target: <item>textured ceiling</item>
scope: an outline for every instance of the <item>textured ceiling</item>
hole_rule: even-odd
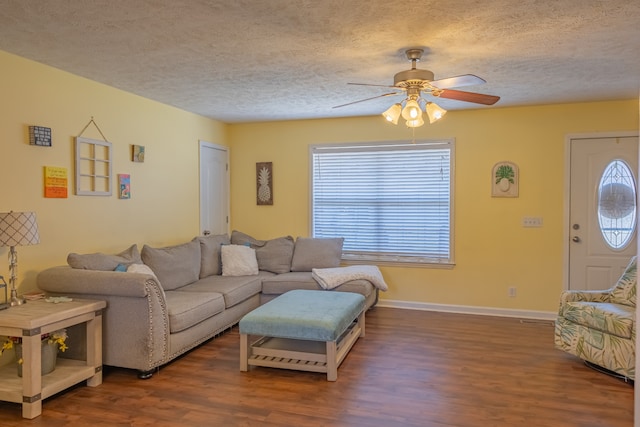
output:
[[[361,0],[137,0],[49,1],[0,0],[0,49],[149,98],[225,122],[238,122],[376,115],[396,101],[393,96],[335,109],[331,107],[389,92],[389,88],[346,85],[351,82],[393,85],[393,74],[411,68],[403,53],[407,47],[424,47],[426,52],[417,67],[432,70],[436,79],[469,73],[483,77],[488,83],[461,89],[501,96],[501,100],[492,107],[441,99],[436,102],[447,109],[478,108],[638,98],[640,77],[640,0],[451,0],[447,1]]]

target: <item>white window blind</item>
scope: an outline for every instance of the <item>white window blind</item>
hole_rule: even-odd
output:
[[[343,252],[345,259],[402,262],[431,263],[451,263],[452,219],[451,191],[452,187],[453,141],[407,143],[366,144],[331,146],[319,145],[311,147],[312,178],[312,236],[317,237],[345,237]]]

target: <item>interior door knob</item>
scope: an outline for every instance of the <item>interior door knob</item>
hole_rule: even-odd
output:
[[[572,241],[577,243],[581,242],[581,240],[578,236],[574,236],[572,239]]]

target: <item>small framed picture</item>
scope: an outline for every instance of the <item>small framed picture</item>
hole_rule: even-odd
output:
[[[132,145],[132,161],[135,162],[144,162],[145,152],[145,147],[140,145]]]
[[[131,197],[130,178],[130,174],[118,174],[118,182],[119,186],[118,199],[130,199]]]
[[[257,205],[273,205],[273,171],[272,162],[260,162],[256,164],[256,177],[257,199]]]
[[[52,137],[51,128],[39,126],[29,126],[29,139],[30,145],[35,145],[39,146],[52,147]]]
[[[518,197],[519,177],[518,167],[515,163],[509,162],[500,162],[495,164],[492,170],[491,186],[492,190],[492,197]]]

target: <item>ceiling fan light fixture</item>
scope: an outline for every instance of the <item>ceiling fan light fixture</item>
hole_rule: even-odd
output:
[[[399,103],[397,103],[392,105],[389,109],[382,113],[382,116],[389,122],[395,125],[397,125],[402,109],[402,105]]]
[[[432,102],[427,102],[425,109],[429,118],[431,124],[441,119],[447,112],[447,111],[436,104]]]
[[[422,117],[423,116],[421,116],[416,119],[412,120],[407,120],[406,122],[406,126],[410,128],[414,128],[421,127],[425,123]]]
[[[405,107],[402,111],[402,116],[405,120],[410,121],[414,121],[421,118],[422,114],[422,111],[418,102],[416,99],[409,99],[406,103]]]

